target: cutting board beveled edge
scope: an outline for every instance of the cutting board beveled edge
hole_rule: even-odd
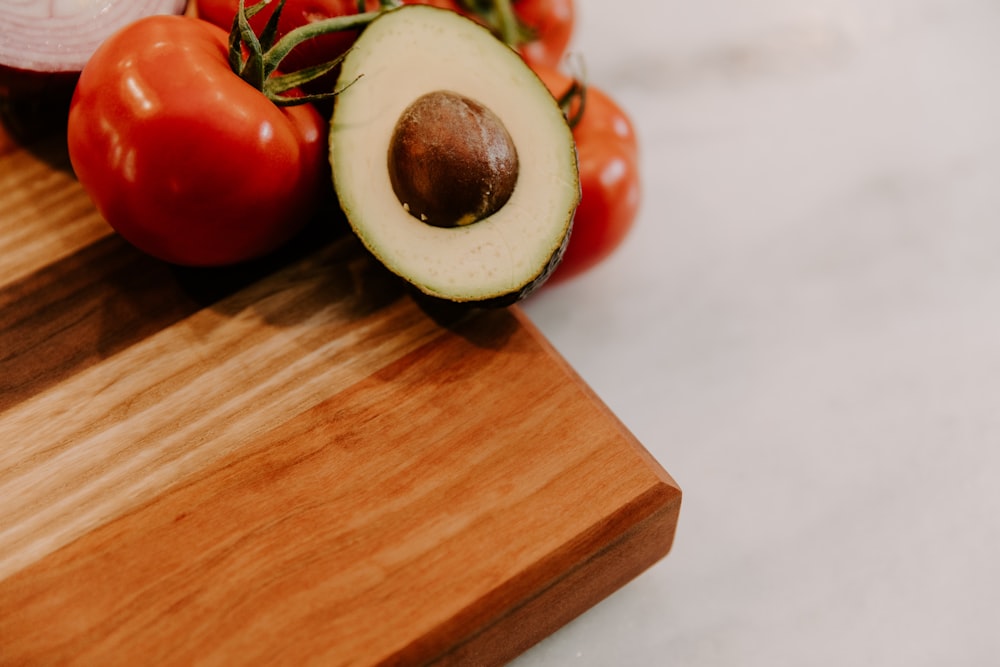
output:
[[[6,628],[0,662],[74,656],[122,659],[134,654],[170,663],[185,655],[218,659],[317,657],[344,664],[497,663],[510,659],[616,589],[670,551],[680,504],[679,488],[516,307],[452,324],[421,308],[347,237],[306,253],[314,238],[244,275],[227,274],[217,292],[191,291],[192,276],[147,259],[109,233],[66,168],[64,148],[50,137],[26,150],[5,136],[0,144],[0,182],[14,183],[4,196],[20,206],[0,210],[0,249],[23,249],[16,281],[0,283],[0,343],[7,351],[0,377],[16,378],[0,408],[0,433],[28,444],[0,455],[0,537],[0,624]],[[355,481],[324,479],[321,472],[351,461]],[[323,605],[350,601],[364,612],[360,617]],[[357,448],[388,434],[397,440],[379,450]],[[47,188],[20,199],[17,191],[41,180]],[[14,166],[35,169],[30,181],[13,172]],[[320,531],[309,517],[327,517]]]

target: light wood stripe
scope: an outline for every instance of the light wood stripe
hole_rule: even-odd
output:
[[[8,443],[0,452],[0,496],[6,499],[0,522],[0,579],[152,497],[239,446],[241,442],[352,384],[440,334],[433,322],[399,301],[373,313],[364,313],[357,292],[345,292],[322,277],[339,269],[330,266],[331,256],[343,255],[341,245],[287,270],[128,348],[116,356],[11,409],[0,422],[0,442]]]
[[[0,285],[12,283],[70,255],[114,232],[96,211],[70,171],[62,140],[47,139],[33,146],[34,152],[20,151],[0,156],[0,215],[4,215],[4,224],[0,225]]]

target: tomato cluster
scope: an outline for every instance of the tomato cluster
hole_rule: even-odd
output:
[[[113,35],[96,51],[81,74],[70,109],[68,140],[74,170],[106,220],[125,238],[149,254],[182,265],[219,265],[241,262],[271,252],[297,233],[329,189],[325,118],[308,94],[331,91],[336,59],[351,46],[360,28],[321,35],[297,45],[277,66],[283,73],[330,63],[330,73],[271,97],[245,84],[233,62],[232,28],[240,0],[197,0],[197,17],[160,16],[142,19]],[[628,117],[603,91],[588,85],[584,96],[570,100],[566,112],[577,120],[574,130],[580,167],[582,196],[569,245],[554,280],[571,277],[601,261],[617,247],[631,227],[640,200],[636,137]],[[574,22],[573,0],[401,0],[406,4],[430,4],[460,12],[487,26],[516,49],[558,98],[576,83],[559,69],[571,40]],[[269,10],[249,17],[249,27],[259,36],[270,30],[269,44],[298,28],[331,17],[348,17],[379,10],[386,0],[318,0],[286,0],[278,23],[268,28]]]
[[[502,4],[493,0],[401,0],[403,4],[422,4],[435,6],[464,14],[491,28],[498,36],[516,47],[530,65],[558,66],[570,43],[574,22],[574,5],[572,0],[509,0]],[[278,26],[278,35],[283,35],[295,28],[325,18],[359,13],[359,0],[286,0]],[[326,35],[297,47],[287,62],[290,69],[298,69],[332,59],[346,51],[353,41],[356,31]],[[198,0],[197,10],[200,17],[228,30],[239,6],[239,0]],[[262,12],[251,20],[251,26],[260,32],[268,19]],[[379,0],[364,0],[366,12],[379,9]],[[502,8],[509,7],[511,16]]]

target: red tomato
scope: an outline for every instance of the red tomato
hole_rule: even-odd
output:
[[[607,258],[623,241],[632,227],[638,212],[641,191],[638,164],[638,144],[632,123],[628,116],[607,94],[592,86],[588,86],[583,114],[573,131],[577,147],[582,195],[575,216],[572,234],[563,258],[550,280],[554,282],[576,276]],[[558,99],[572,84],[571,77],[551,68],[537,67],[536,72]]]
[[[203,21],[178,16],[155,16],[134,22],[106,40],[83,69],[71,103],[68,121],[68,148],[74,172],[102,215],[121,236],[147,253],[176,264],[209,266],[234,263],[267,254],[288,240],[305,225],[322,195],[327,167],[324,122],[311,105],[279,108],[231,71],[227,58],[227,32]]]
[[[556,67],[561,63],[571,40],[575,17],[573,0],[515,0],[513,4],[514,11],[518,18],[533,34],[533,39],[519,44],[518,49],[528,64],[533,67]]]

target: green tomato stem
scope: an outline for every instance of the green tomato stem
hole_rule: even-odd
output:
[[[587,96],[587,85],[577,78],[574,78],[567,90],[557,98],[557,102],[567,120],[567,124],[573,129],[579,124],[583,117],[585,111]],[[576,102],[576,107],[574,110],[574,102]]]
[[[294,72],[276,74],[286,56],[298,45],[325,34],[362,29],[382,13],[400,6],[400,0],[380,0],[378,11],[362,12],[364,0],[358,2],[359,14],[333,17],[299,26],[276,41],[278,21],[286,0],[279,1],[259,37],[249,24],[249,19],[272,1],[263,0],[247,8],[243,0],[239,0],[238,10],[229,37],[229,62],[233,71],[279,106],[289,106],[331,97],[337,94],[339,90],[310,95],[290,96],[283,93],[306,84],[333,70],[344,56]],[[248,55],[243,56],[244,47]]]
[[[237,16],[237,25],[242,43],[247,46],[249,53],[248,57],[243,63],[239,73],[242,78],[259,90],[263,88],[264,75],[261,44],[250,25],[246,14],[243,10],[243,0],[240,0],[240,11]]]
[[[511,0],[493,0],[492,4],[496,15],[495,28],[504,42],[513,47],[517,47],[524,41],[522,31],[522,25],[514,12]]]
[[[269,49],[263,56],[263,67],[265,77],[270,76],[278,67],[291,50],[300,44],[309,40],[326,34],[363,28],[384,11],[380,10],[358,14],[334,17],[302,25],[290,31]]]
[[[277,37],[278,25],[278,21],[285,5],[285,0],[280,0],[274,11],[273,11],[259,37],[259,41],[263,50],[267,51],[272,47]]]
[[[457,0],[457,4],[463,12],[475,16],[485,25],[500,39],[512,47],[517,48],[526,43],[536,40],[537,36],[536,30],[522,22],[513,7],[513,0]]]

